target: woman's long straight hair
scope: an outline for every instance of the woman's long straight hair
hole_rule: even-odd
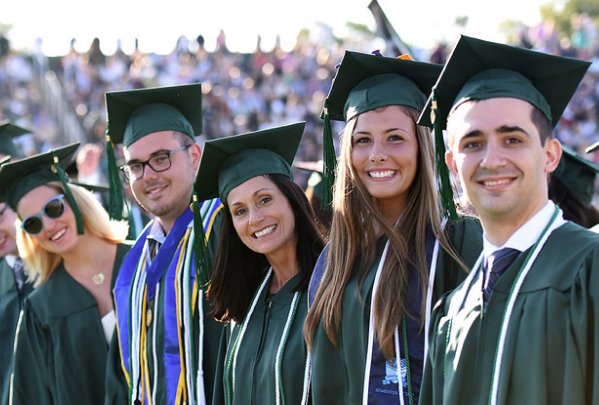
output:
[[[413,119],[418,146],[417,171],[401,216],[396,225],[389,222],[376,207],[373,200],[355,172],[352,162],[352,135],[359,117],[348,122],[342,134],[340,158],[334,189],[333,206],[334,214],[329,238],[330,242],[324,275],[312,306],[309,311],[304,331],[307,342],[311,344],[312,337],[320,322],[332,343],[337,347],[337,338],[342,322],[342,303],[346,288],[353,271],[357,271],[358,281],[358,294],[366,276],[373,266],[375,259],[377,240],[382,234],[389,240],[389,246],[372,310],[375,338],[387,359],[394,357],[394,333],[403,316],[419,317],[423,327],[429,267],[427,256],[427,242],[431,231],[446,251],[461,263],[443,232],[434,175],[434,147],[429,129],[416,124],[419,114],[415,109],[402,106],[403,111]],[[423,297],[420,314],[409,314],[404,303],[410,274],[416,268]]]

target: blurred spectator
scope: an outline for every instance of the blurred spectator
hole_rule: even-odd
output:
[[[444,64],[446,61],[448,55],[447,44],[444,42],[439,42],[436,47],[432,53],[430,57],[430,63]]]
[[[131,54],[125,54],[118,41],[114,55],[105,55],[100,48],[100,40],[95,38],[86,52],[78,53],[73,39],[68,54],[50,60],[61,82],[65,95],[79,118],[88,142],[103,145],[106,123],[104,92],[158,86],[201,82],[203,93],[203,139],[209,139],[254,131],[265,128],[305,120],[307,124],[297,161],[315,161],[322,158],[322,106],[344,51],[349,50],[368,52],[381,47],[377,38],[358,35],[342,39],[336,38],[325,25],[316,30],[299,32],[295,48],[285,52],[278,43],[272,50],[265,49],[261,38],[257,37],[254,53],[233,53],[227,48],[225,31],[220,31],[214,51],[207,51],[204,36],[198,35],[193,42],[182,36],[174,43],[172,52],[164,55],[141,52],[137,46]],[[579,153],[587,146],[597,140],[597,112],[599,96],[599,58],[597,54],[597,27],[587,14],[573,16],[573,28],[583,30],[571,36],[559,34],[554,19],[548,18],[534,27],[518,26],[517,45],[543,52],[582,57],[596,61],[568,107],[555,131],[558,139]],[[30,145],[28,154],[41,152],[52,146],[63,144],[57,120],[45,109],[35,71],[31,68],[33,56],[8,51],[7,55],[0,59],[0,119],[7,119],[34,130],[36,143]],[[431,62],[443,63],[451,49],[446,43],[440,42],[425,53]],[[333,132],[338,133],[342,129],[338,122],[333,122]],[[575,48],[572,39],[579,35]],[[301,185],[305,187],[306,179],[300,178]],[[104,157],[99,166],[104,168]]]
[[[81,147],[77,153],[75,161],[77,170],[77,180],[82,183],[90,184],[94,185],[107,184],[107,180],[102,171],[100,165],[101,156],[103,152],[103,148],[95,143],[88,143],[81,146]]]
[[[106,57],[102,52],[100,46],[100,40],[96,36],[93,40],[87,53],[87,63],[95,67],[99,67],[105,64]]]

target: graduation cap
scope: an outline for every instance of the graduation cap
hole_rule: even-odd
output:
[[[267,174],[283,174],[293,179],[293,174],[291,166],[300,143],[305,126],[305,122],[271,128],[259,131],[206,141],[198,170],[194,188],[199,201],[219,197],[224,203],[228,194],[233,188],[254,177]]]
[[[12,209],[16,211],[17,204],[24,195],[36,188],[55,181],[61,182],[70,206],[76,218],[78,234],[83,234],[83,224],[80,212],[76,203],[67,185],[68,181],[64,172],[79,146],[78,142],[63,147],[52,150],[13,162],[5,163],[0,166],[0,202],[6,202]]]
[[[13,124],[8,121],[0,122],[0,154],[8,155],[15,158],[19,158],[23,157],[21,153],[18,150],[13,141],[13,139],[19,136],[33,132],[31,131]]]
[[[225,204],[229,192],[244,182],[257,176],[272,174],[281,174],[293,179],[293,172],[291,166],[300,143],[305,126],[305,122],[292,124],[249,133],[206,141],[197,173],[194,187],[193,202],[195,241],[195,256],[198,261],[198,268],[202,273],[198,275],[201,286],[205,287],[210,278],[208,273],[210,268],[209,264],[208,253],[205,248],[206,244],[199,212],[199,202],[217,197]]]
[[[202,132],[202,95],[200,83],[183,85],[110,92],[106,93],[107,128],[106,133],[110,192],[109,215],[115,219],[122,219],[124,194],[114,155],[114,144],[122,143],[126,148],[130,145],[149,134],[162,131],[177,131],[187,134],[193,139]]]
[[[444,130],[449,112],[458,105],[468,100],[481,100],[501,97],[516,98],[530,103],[541,110],[555,127],[563,112],[585,74],[591,63],[587,61],[553,55],[498,43],[490,42],[462,35],[447,61],[422,114],[418,124],[429,126],[438,123]],[[434,118],[430,117],[433,109]]]
[[[323,207],[330,208],[330,203],[332,199],[331,188],[334,181],[334,174],[336,161],[330,124],[330,119],[344,121],[348,121],[360,114],[380,107],[392,105],[403,105],[415,108],[420,112],[424,107],[427,96],[435,83],[442,69],[442,65],[412,61],[406,56],[392,58],[369,54],[346,51],[325,102],[323,111],[321,115],[324,119],[324,138],[323,142],[324,156],[323,189]]]
[[[446,63],[441,74],[428,99],[424,110],[419,118],[418,124],[434,127],[437,164],[437,170],[448,170],[444,163],[445,146],[442,133],[451,110],[466,101],[503,97],[520,99],[528,102],[540,109],[555,127],[591,62],[561,57],[497,43],[490,42],[462,35]],[[451,187],[448,174],[442,176],[440,187],[443,190]]]
[[[327,98],[328,114],[332,120],[348,121],[360,114],[381,107],[391,105],[404,105],[413,107],[420,111],[424,108],[427,97],[438,78],[443,65],[412,61],[406,57],[392,58],[369,54],[346,51],[337,72]],[[327,114],[325,110],[321,115]]]
[[[182,132],[194,138],[202,132],[202,100],[201,83],[184,85],[111,92],[106,93],[107,131],[113,143],[122,143],[126,147],[150,133],[173,130]]]
[[[591,206],[593,198],[595,194],[595,183],[597,175],[599,172],[599,165],[581,156],[566,146],[562,145],[562,156],[557,168],[552,174],[583,204],[587,207]]]

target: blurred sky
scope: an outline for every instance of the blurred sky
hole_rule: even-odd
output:
[[[282,47],[289,50],[295,43],[297,35],[302,28],[315,28],[318,21],[330,26],[337,37],[347,34],[346,21],[363,24],[374,30],[375,21],[368,7],[370,0],[115,0],[91,1],[87,0],[5,0],[0,10],[0,24],[13,26],[7,34],[13,48],[32,51],[37,37],[42,39],[42,50],[48,55],[63,55],[67,53],[71,39],[76,37],[76,49],[81,52],[87,51],[94,37],[100,38],[102,51],[112,55],[119,39],[125,52],[131,53],[137,37],[141,51],[147,52],[168,53],[174,49],[178,37],[182,35],[194,42],[200,33],[205,39],[206,49],[214,49],[219,31],[224,29],[228,49],[237,52],[253,52],[256,47],[256,37],[261,35],[263,49],[272,49],[276,36],[280,36]],[[378,0],[381,6],[404,41],[418,48],[430,48],[438,41],[454,42],[460,34],[454,24],[456,16],[468,15],[469,21],[464,34],[501,42],[505,40],[498,32],[499,23],[508,20],[521,21],[530,26],[540,22],[539,7],[550,0]]]

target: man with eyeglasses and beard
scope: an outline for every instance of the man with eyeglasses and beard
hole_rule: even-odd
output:
[[[123,144],[126,164],[120,167],[133,195],[140,205],[154,216],[137,240],[122,266],[114,290],[117,318],[117,333],[113,341],[106,380],[107,386],[106,404],[140,403],[197,404],[211,403],[217,350],[222,328],[209,314],[211,310],[201,289],[206,286],[209,267],[206,251],[215,250],[217,240],[215,234],[222,205],[218,199],[193,204],[190,209],[195,178],[202,151],[194,137],[201,132],[201,84],[186,85],[106,93],[108,143]]]
[[[0,405],[8,405],[9,398],[10,378],[12,366],[14,340],[19,314],[22,308],[24,300],[33,289],[33,282],[27,280],[23,263],[19,255],[15,239],[16,235],[15,222],[17,218],[16,213],[5,203],[0,203],[0,334],[2,338],[0,346]],[[22,156],[13,142],[13,138],[31,132],[7,121],[0,124],[0,165],[16,160]]]

